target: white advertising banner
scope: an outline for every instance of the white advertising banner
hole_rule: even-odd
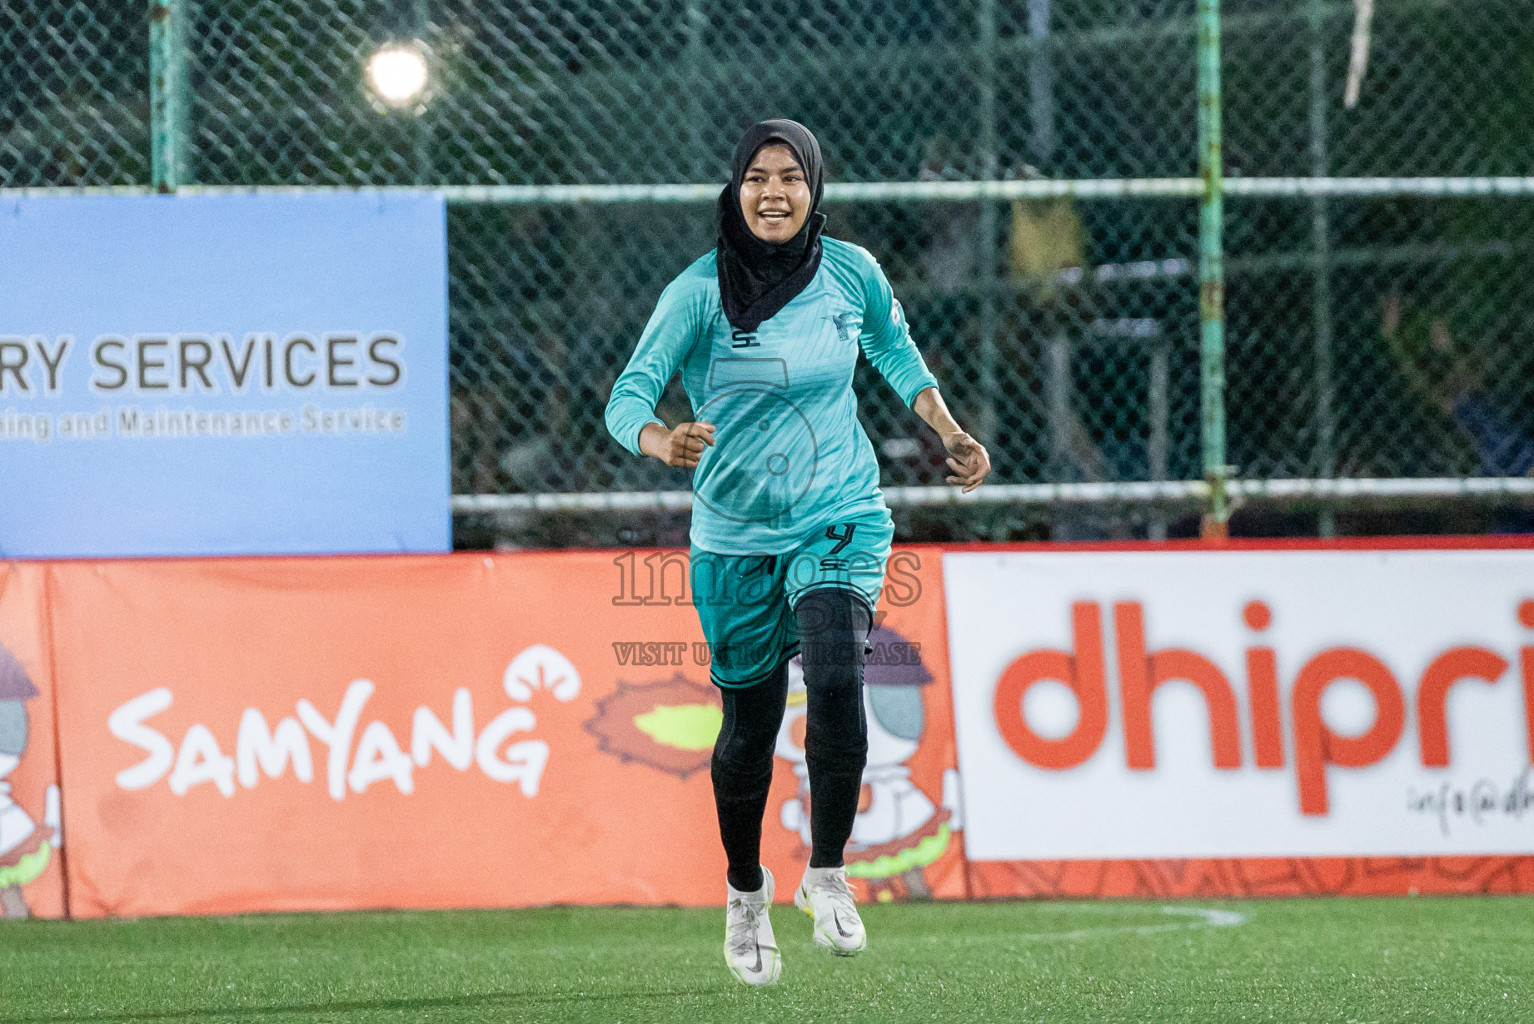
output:
[[[973,861],[1167,858],[1506,855],[1534,853],[1534,549],[1356,549],[1029,551],[946,553],[944,559],[952,683],[968,857]]]

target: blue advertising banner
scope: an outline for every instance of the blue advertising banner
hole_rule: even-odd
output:
[[[450,549],[445,206],[440,194],[352,193],[194,196],[31,196],[0,201],[0,557],[144,556],[439,551]]]

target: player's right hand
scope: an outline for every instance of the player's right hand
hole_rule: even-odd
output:
[[[665,441],[663,460],[669,467],[696,468],[706,446],[714,445],[714,424],[706,422],[683,422],[670,431]]]

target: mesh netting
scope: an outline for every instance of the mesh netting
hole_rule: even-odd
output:
[[[0,5],[0,185],[11,187],[67,185],[124,185],[149,181],[149,75],[147,6],[143,4],[42,2],[21,0]]]
[[[1243,475],[1259,477],[1415,477],[1526,476],[1534,466],[1534,278],[1525,271],[1534,252],[1534,203],[1526,199],[1423,199],[1389,196],[1370,199],[1229,201],[1227,354],[1231,457]]]
[[[1198,173],[1195,0],[796,0],[764,6],[721,0],[242,0],[182,0],[188,108],[181,146],[182,181],[200,185],[616,185],[723,181],[738,132],[764,115],[801,119],[820,135],[831,181],[936,183],[1005,179],[1190,178]],[[1534,197],[1282,196],[1256,190],[1226,197],[1228,460],[1243,479],[1527,476],[1534,458],[1534,279],[1525,270],[1534,233]],[[996,484],[1197,480],[1201,476],[1197,197],[943,198],[915,196],[829,202],[830,233],[865,245],[880,259],[954,411],[992,450]],[[450,207],[453,483],[456,494],[686,490],[688,475],[623,453],[600,423],[605,399],[664,283],[712,245],[711,205],[704,201],[577,202],[503,195]],[[1365,19],[1352,1],[1226,0],[1223,5],[1224,153],[1228,178],[1531,175],[1534,165],[1534,19],[1523,0],[1395,0]],[[149,184],[149,6],[137,0],[22,0],[0,9],[0,182],[9,187]],[[1199,504],[1120,501],[905,508],[896,516],[907,537],[1153,534],[1184,529]],[[467,516],[464,537],[591,543],[681,537],[684,512]],[[858,374],[863,418],[891,487],[941,484],[941,454],[930,434],[864,366]],[[367,60],[389,42],[416,46],[430,66],[429,90],[403,108],[388,107],[367,86]],[[690,415],[675,384],[659,411],[671,423]]]

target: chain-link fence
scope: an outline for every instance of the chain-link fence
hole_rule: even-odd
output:
[[[993,453],[992,501],[941,503],[942,456],[934,438],[864,366],[858,374],[861,409],[906,537],[1156,535],[1194,530],[1203,495],[1196,0],[794,0],[763,6],[720,0],[158,0],[12,0],[0,10],[0,186],[149,186],[156,144],[181,186],[447,186],[449,195],[453,474],[462,542],[602,543],[682,540],[688,475],[621,451],[600,422],[607,395],[665,282],[713,244],[713,201],[739,131],[762,116],[792,116],[817,131],[828,163],[830,234],[863,244],[882,261],[951,407]],[[1461,529],[1521,523],[1510,497],[1534,463],[1534,136],[1534,9],[1515,0],[1223,0],[1227,438],[1237,495],[1262,483],[1329,516],[1341,490],[1422,500],[1496,478],[1494,515],[1452,520]],[[368,59],[390,42],[415,46],[429,66],[428,89],[403,107],[386,106],[368,87]],[[1273,518],[1249,507],[1251,529],[1315,530],[1318,519]],[[152,79],[170,66],[178,101],[152,114]],[[691,416],[676,384],[658,410],[671,423]],[[175,28],[159,58],[150,59],[158,9]]]

